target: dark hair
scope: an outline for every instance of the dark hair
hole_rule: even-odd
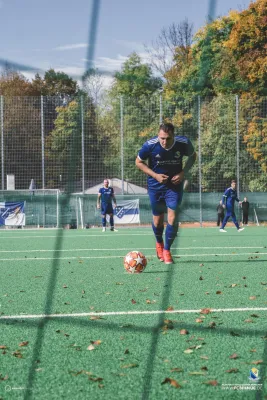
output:
[[[236,180],[232,180],[231,183],[232,185],[232,183],[236,183]]]
[[[163,130],[166,133],[174,135],[174,125],[170,123],[164,123],[160,125],[159,130]]]

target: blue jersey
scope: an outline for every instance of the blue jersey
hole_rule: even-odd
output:
[[[174,142],[171,148],[165,150],[161,145],[158,136],[156,136],[146,142],[140,150],[138,154],[139,159],[143,161],[148,160],[148,165],[155,173],[170,176],[166,184],[159,183],[157,180],[150,176],[148,178],[148,188],[153,190],[172,189],[176,191],[181,190],[181,185],[175,185],[171,183],[171,179],[183,170],[183,156],[190,156],[194,153],[194,149],[192,143],[187,137],[181,136],[174,136]]]
[[[235,201],[239,202],[239,199],[238,199],[236,190],[231,187],[229,187],[225,192],[222,199],[224,205],[226,205],[226,208],[229,209],[234,209],[234,205]]]
[[[112,198],[114,194],[114,191],[112,187],[108,187],[108,188],[103,187],[99,189],[99,194],[101,194],[101,204],[103,205],[112,204]]]

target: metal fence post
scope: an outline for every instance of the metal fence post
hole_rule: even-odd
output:
[[[42,189],[45,189],[45,149],[44,130],[44,108],[43,97],[41,94],[41,144],[42,162]]]
[[[1,116],[0,115],[1,123],[1,166],[2,172],[1,176],[2,182],[2,190],[4,190],[4,152],[4,97],[2,96],[0,96],[0,100],[1,104],[0,112]]]
[[[200,226],[202,227],[203,220],[202,205],[202,169],[201,144],[201,99],[199,95],[198,98],[198,151],[199,171],[199,192],[200,212]]]
[[[123,108],[124,105],[123,100],[123,96],[121,96],[120,99],[120,125],[121,143],[121,174],[122,194],[124,194],[124,123],[123,116],[124,112]]]
[[[162,123],[162,118],[163,114],[162,109],[162,95],[160,92],[159,103],[159,122],[161,126]]]
[[[238,95],[235,96],[236,112],[236,164],[237,172],[236,170],[237,188],[237,195],[239,198],[240,192],[240,149],[239,130],[239,99]]]
[[[81,95],[80,103],[81,105],[81,139],[82,161],[82,192],[84,195],[85,187],[85,168],[84,163],[85,159],[84,150],[84,106],[83,95]]]

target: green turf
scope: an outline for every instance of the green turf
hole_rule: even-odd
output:
[[[249,390],[231,391],[222,389],[223,384],[251,384],[248,378],[251,367],[259,368],[260,383],[266,392],[266,366],[267,352],[266,311],[251,311],[202,314],[198,313],[146,315],[107,315],[93,321],[89,316],[81,318],[71,317],[44,319],[25,319],[22,314],[62,314],[125,311],[152,311],[172,309],[179,310],[199,310],[205,308],[267,308],[267,267],[266,228],[249,228],[240,233],[229,227],[227,234],[220,234],[217,229],[182,229],[174,246],[175,265],[166,266],[154,257],[154,239],[150,229],[122,229],[115,233],[92,229],[84,231],[0,231],[0,272],[1,276],[0,311],[2,316],[21,314],[20,318],[8,320],[0,319],[1,328],[0,345],[8,347],[0,351],[0,398],[73,399],[175,399],[180,397],[184,399],[255,399],[255,392]],[[139,249],[148,257],[148,266],[143,274],[128,275],[123,269],[122,258],[129,250]],[[175,379],[182,388],[177,388],[168,383],[162,384],[166,378]],[[92,351],[87,349],[91,341],[102,340]],[[5,386],[22,388],[6,392]],[[180,335],[180,329],[186,329],[188,334]],[[23,341],[30,342],[25,346],[18,346]],[[228,358],[236,352],[238,358]],[[183,352],[191,347],[190,355]],[[210,385],[213,380],[217,382],[216,386]]]

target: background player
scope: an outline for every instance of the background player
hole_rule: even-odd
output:
[[[108,214],[110,218],[110,230],[113,231],[118,231],[114,229],[114,223],[112,201],[113,200],[115,208],[117,207],[116,201],[113,188],[109,186],[109,181],[105,178],[103,188],[100,188],[99,191],[97,201],[97,208],[100,209],[100,201],[101,203],[102,228],[102,232],[106,232],[106,215]]]
[[[243,212],[242,218],[243,216],[242,221],[243,225],[248,225],[248,221],[249,207],[249,203],[246,196],[245,198],[244,196],[244,199],[241,206],[242,208],[242,214]]]
[[[147,141],[140,150],[136,159],[136,166],[148,176],[148,190],[153,216],[152,228],[156,238],[156,250],[158,258],[168,264],[173,263],[170,249],[178,230],[178,207],[181,202],[183,193],[183,184],[184,176],[194,163],[196,158],[196,154],[190,141],[186,136],[174,136],[174,126],[170,123],[160,125],[158,135]],[[164,215],[167,206],[167,224],[165,234],[165,245],[163,240],[164,222]],[[189,156],[184,169],[183,167],[183,156]],[[145,160],[148,160],[148,164],[146,164]]]
[[[222,201],[225,208],[226,206],[226,214],[220,229],[220,232],[227,232],[224,228],[229,218],[232,217],[232,220],[234,223],[239,232],[244,230],[244,228],[240,228],[235,215],[234,208],[235,201],[239,202],[239,204],[243,204],[241,203],[237,196],[236,187],[236,182],[237,181],[233,180],[231,182],[231,186],[227,189],[226,190],[223,196]]]

